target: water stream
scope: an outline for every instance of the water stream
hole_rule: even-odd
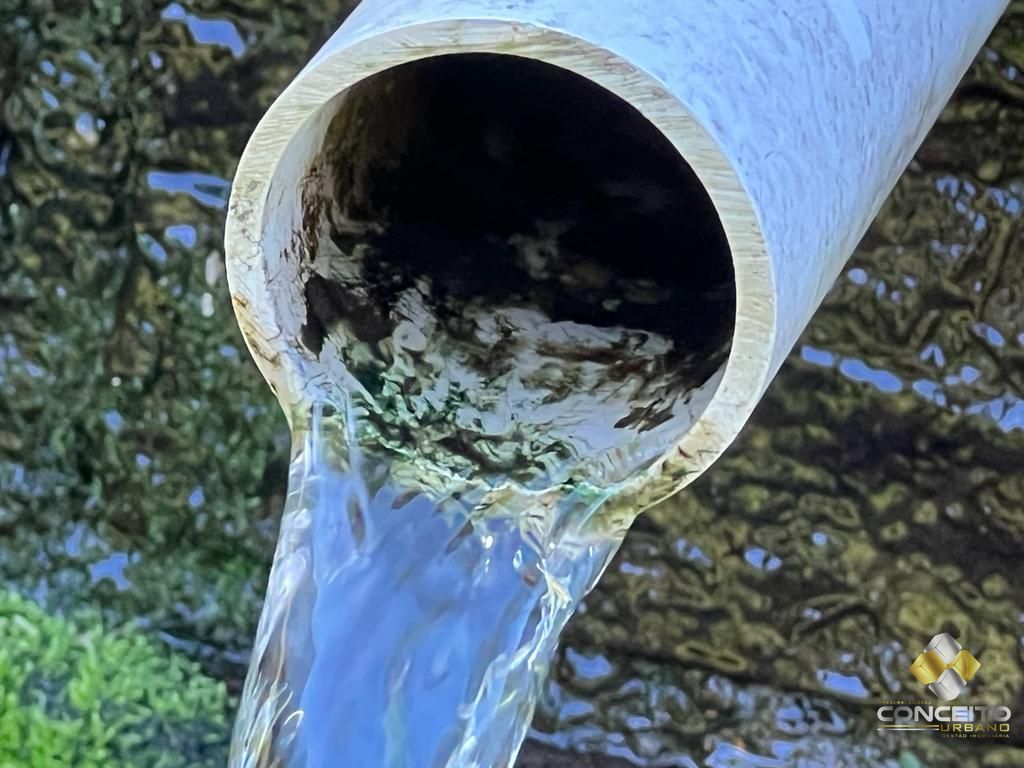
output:
[[[524,737],[560,631],[605,568],[626,532],[602,526],[594,515],[606,494],[581,488],[557,497],[516,492],[439,496],[396,483],[387,465],[359,449],[355,409],[316,405],[307,428],[297,433],[280,539],[235,736],[232,767],[341,765],[489,767],[511,765]]]

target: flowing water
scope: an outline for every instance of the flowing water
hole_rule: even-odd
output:
[[[584,594],[592,588],[626,533],[601,528],[594,515],[606,495],[581,489],[554,500],[514,494],[511,499],[486,501],[485,495],[440,497],[396,484],[385,463],[370,461],[358,445],[355,409],[315,405],[307,429],[297,433],[281,534],[235,737],[232,766],[312,767],[330,765],[493,767],[511,764],[525,735],[560,632]]]

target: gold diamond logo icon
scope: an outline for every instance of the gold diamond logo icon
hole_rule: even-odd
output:
[[[957,698],[966,688],[969,681],[974,677],[981,665],[979,661],[950,635],[945,632],[935,636],[913,662],[910,671],[918,681],[925,685],[938,698],[944,701],[951,701]]]

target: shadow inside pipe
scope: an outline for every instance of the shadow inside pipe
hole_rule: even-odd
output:
[[[542,62],[504,55],[477,54],[434,57],[391,69],[353,85],[339,102],[307,181],[309,254],[304,290],[307,308],[300,341],[318,359],[332,337],[329,351],[374,399],[392,389],[424,402],[406,404],[405,413],[460,412],[455,427],[433,440],[488,471],[510,475],[516,462],[550,476],[552,466],[618,452],[609,479],[621,478],[653,460],[682,436],[710,398],[729,352],[734,319],[735,287],[729,248],[715,207],[695,174],[664,135],[631,105],[581,76]],[[515,427],[543,445],[530,453],[481,449],[480,440],[524,440]],[[404,379],[390,382],[387,373],[405,353]],[[488,390],[485,397],[452,397],[453,388]],[[496,404],[511,392],[522,397],[506,408]],[[390,440],[408,440],[394,424]]]

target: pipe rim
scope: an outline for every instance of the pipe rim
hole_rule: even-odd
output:
[[[699,179],[716,209],[728,242],[734,270],[736,305],[732,344],[722,380],[705,408],[670,452],[618,489],[637,513],[666,498],[697,478],[719,457],[739,433],[769,383],[777,330],[775,277],[756,209],[738,174],[707,127],[658,78],[609,49],[563,31],[526,22],[488,18],[442,18],[389,29],[332,47],[345,30],[344,26],[305,67],[268,110],[251,135],[237,168],[230,197],[225,234],[226,265],[233,306],[246,344],[291,421],[294,405],[302,401],[303,363],[277,327],[266,276],[262,240],[271,183],[287,146],[320,107],[358,82],[387,69],[421,59],[450,54],[486,53],[524,57],[547,63],[582,76],[632,105],[669,140]]]

